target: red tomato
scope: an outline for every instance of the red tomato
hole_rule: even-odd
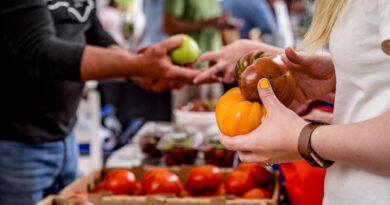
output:
[[[222,196],[226,195],[226,192],[224,184],[222,183],[218,189],[213,195],[214,196]]]
[[[121,169],[113,172],[108,175],[104,180],[105,190],[111,191],[112,193],[116,195],[133,194],[134,191],[136,187],[135,175],[130,171],[128,170]]]
[[[166,170],[162,169],[157,169],[159,170],[151,170],[147,172],[142,180],[142,190],[144,194],[152,195],[157,194],[176,194],[176,196],[180,196],[183,188],[181,183],[179,180],[178,176]]]
[[[98,192],[106,190],[105,183],[104,182],[106,181],[103,181],[97,185],[93,190],[93,192]]]
[[[235,171],[231,173],[230,173],[225,180],[224,185],[225,185],[226,193],[230,195],[241,195],[248,191],[249,190],[255,187],[255,184],[254,179],[252,175],[246,172],[240,171]]]
[[[156,174],[165,173],[165,172],[169,173],[169,171],[167,169],[163,168],[156,168],[152,169],[146,172],[143,177],[141,183],[142,185],[146,183],[149,183],[150,178]]]
[[[199,166],[192,169],[189,174],[186,181],[185,185],[185,189],[195,195],[205,195],[213,193],[218,190],[218,189],[222,182],[222,176],[220,172],[219,168],[213,165],[205,165],[203,166]]]
[[[182,197],[187,197],[191,195],[188,193],[189,192],[184,189],[182,189],[181,196]]]
[[[245,193],[242,197],[248,199],[258,199],[271,198],[271,196],[270,192],[262,188],[254,188],[250,190]]]
[[[254,177],[256,184],[256,186],[266,188],[268,188],[269,185],[272,184],[273,178],[271,173],[266,169],[257,164],[253,163],[242,163],[244,164],[240,164],[236,169],[238,171],[242,171],[250,173]]]
[[[142,195],[142,187],[141,183],[136,183],[136,186],[134,191],[134,195]]]

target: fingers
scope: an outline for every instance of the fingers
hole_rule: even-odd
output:
[[[207,80],[218,72],[218,67],[215,65],[211,67],[212,68],[207,69],[202,72],[197,76],[195,78],[193,82],[194,84],[198,84],[206,82]]]
[[[288,60],[292,62],[292,63],[299,64],[303,64],[304,58],[305,57],[295,51],[293,48],[289,47],[288,46],[285,50],[286,58],[287,56]]]
[[[182,44],[184,39],[181,37],[172,37],[174,38],[169,38],[156,45],[157,46],[159,51],[163,53],[166,53],[171,50],[178,47]]]
[[[257,156],[252,152],[244,152],[241,151],[237,152],[241,161],[245,163],[253,163],[258,161],[257,158]]]
[[[165,76],[168,79],[173,79],[177,81],[181,81],[192,84],[195,77],[200,74],[200,71],[198,70],[189,69],[180,67],[175,65],[170,65],[168,70]]]
[[[138,54],[144,53],[149,47],[150,46],[146,47],[145,47],[139,50],[137,53]]]
[[[200,58],[201,62],[208,61],[212,61],[216,62],[221,56],[223,54],[219,51],[214,51],[210,52],[206,52],[203,54],[202,55]]]
[[[265,78],[264,78],[260,80],[257,86],[260,98],[267,110],[271,110],[276,107],[282,105],[280,101],[278,100],[273,91],[269,81]],[[269,109],[270,108],[272,109]]]
[[[222,133],[219,135],[219,139],[220,141],[227,149],[235,151],[245,151],[252,150],[252,146],[251,142],[250,135],[243,135],[232,137],[227,136]]]
[[[235,71],[233,66],[231,66],[227,68],[223,78],[223,80],[226,84],[230,84],[234,82],[235,80]]]

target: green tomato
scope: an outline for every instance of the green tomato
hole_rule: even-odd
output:
[[[189,36],[185,34],[178,34],[171,37],[182,37],[184,40],[182,44],[178,47],[170,52],[171,58],[173,62],[180,65],[184,65],[193,63],[197,58],[199,54],[199,49],[198,45],[194,39]]]

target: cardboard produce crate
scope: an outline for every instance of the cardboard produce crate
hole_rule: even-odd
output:
[[[108,193],[93,194],[89,194],[88,199],[95,205],[144,205],[148,204],[153,205],[207,205],[205,204],[219,205],[277,205],[278,203],[280,192],[280,187],[279,172],[273,172],[274,178],[274,184],[272,198],[268,199],[239,199],[232,196],[219,196],[207,198],[187,197],[179,198],[174,196],[168,195],[142,196],[114,196]],[[36,205],[60,205],[65,198],[72,195],[76,192],[89,192],[109,173],[120,168],[110,168],[108,169],[102,169],[96,170],[85,176],[77,180],[62,190],[58,196],[49,196]],[[179,176],[180,180],[184,185],[185,181],[189,172],[194,167],[187,166],[180,167],[172,167],[168,169]],[[145,172],[152,167],[148,168],[140,167],[134,167],[130,169],[136,175],[137,181],[141,180]],[[234,170],[230,168],[220,168],[223,179]]]

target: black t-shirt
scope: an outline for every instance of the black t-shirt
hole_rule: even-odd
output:
[[[7,140],[29,142],[44,142],[61,140],[71,132],[76,120],[76,111],[81,95],[84,84],[80,82],[80,66],[85,45],[90,44],[105,47],[116,43],[103,29],[97,18],[94,0],[0,0],[0,66],[1,70],[0,81],[0,91],[1,95],[0,104],[0,140]]]

